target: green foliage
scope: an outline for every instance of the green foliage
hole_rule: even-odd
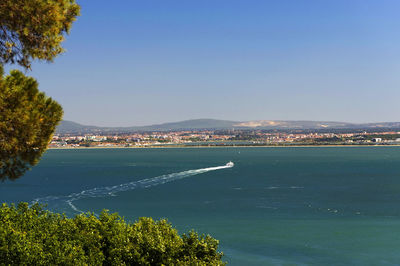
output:
[[[177,232],[166,220],[154,221],[150,218],[141,218],[136,223],[130,224],[125,222],[120,216],[103,211],[98,219],[93,214],[79,215],[71,219],[59,214],[54,214],[43,210],[38,204],[28,208],[28,203],[21,203],[17,206],[3,204],[0,209],[0,265],[224,265],[221,259],[223,255],[217,251],[218,241],[209,236],[200,236],[193,231],[186,235],[179,236]]]
[[[30,68],[30,64],[33,59],[52,61],[56,56],[64,51],[61,44],[64,39],[64,35],[68,33],[73,22],[79,14],[80,8],[75,2],[75,0],[31,0],[27,1],[15,0],[0,0],[0,64],[11,63],[17,63],[26,68]]]
[[[15,179],[21,176],[30,166],[34,166],[39,160],[43,152],[45,151],[54,131],[56,126],[61,119],[63,114],[61,106],[56,102],[38,90],[38,84],[35,79],[25,76],[21,71],[13,70],[7,77],[0,76],[0,180],[11,179]],[[2,68],[0,65],[0,73],[3,73]]]
[[[16,63],[26,68],[30,68],[30,64],[33,59],[51,61],[59,54],[63,52],[61,44],[64,39],[64,35],[68,33],[73,22],[79,14],[80,8],[74,0],[31,0],[27,1],[5,0],[0,0],[0,180],[15,179],[23,175],[27,169],[37,163],[48,144],[57,124],[62,119],[62,109],[59,104],[38,91],[38,84],[33,78],[27,77],[18,71],[11,71],[10,75],[3,79],[3,65],[7,63]]]

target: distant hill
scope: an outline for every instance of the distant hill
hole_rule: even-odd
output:
[[[355,124],[340,122],[314,121],[286,121],[262,120],[253,121],[241,122],[234,125],[239,128],[248,128],[271,129],[313,129],[334,128],[338,128],[351,127]]]
[[[226,129],[233,128],[233,125],[240,122],[211,119],[194,119],[192,120],[187,120],[179,122],[175,122],[159,124],[147,126],[118,127],[107,127],[89,126],[70,121],[62,121],[57,128],[56,133],[60,133],[64,134],[69,133],[85,133],[108,132],[127,132],[150,131],[164,131],[175,130],[198,129]]]
[[[209,119],[194,119],[192,120],[187,120],[178,122],[162,123],[164,124],[153,125],[146,127],[141,127],[142,129],[147,128],[150,130],[167,130],[190,129],[222,129],[233,128],[235,124],[239,123],[240,122],[223,120]]]
[[[224,129],[245,129],[286,130],[293,130],[297,129],[302,130],[344,129],[376,129],[385,128],[389,129],[393,128],[400,129],[400,122],[367,123],[363,124],[359,124],[342,122],[320,121],[292,121],[270,120],[242,121],[235,121],[211,119],[194,119],[184,121],[167,123],[145,126],[119,127],[101,127],[84,125],[70,121],[62,121],[58,127],[56,132],[60,134],[65,134],[69,133],[78,134],[112,133],[121,132],[158,131],[182,130],[205,129],[223,130]]]
[[[58,133],[73,132],[90,130],[98,128],[99,127],[93,126],[89,126],[80,124],[75,122],[69,121],[61,121],[61,122],[57,127],[57,131]]]

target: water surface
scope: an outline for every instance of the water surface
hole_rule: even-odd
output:
[[[396,147],[331,147],[247,148],[201,148],[52,150],[47,152],[40,164],[17,181],[0,183],[0,202],[37,201],[48,204],[49,209],[73,215],[81,211],[93,211],[98,213],[104,208],[117,212],[128,220],[133,221],[142,216],[167,219],[183,233],[193,228],[202,233],[207,233],[218,239],[226,260],[232,265],[319,265],[323,264],[346,265],[397,265],[400,261],[400,150]],[[233,168],[222,167],[229,161],[236,163]],[[203,170],[221,166],[212,170]]]

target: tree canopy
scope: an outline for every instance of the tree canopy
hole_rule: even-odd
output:
[[[0,0],[0,64],[12,63],[16,63],[26,68],[30,68],[31,61],[34,59],[52,61],[56,56],[65,50],[60,45],[64,39],[65,34],[68,34],[73,22],[79,14],[80,8],[78,4],[73,0],[31,0],[27,1],[11,0]]]
[[[3,68],[5,64],[18,64],[26,69],[30,68],[31,62],[35,59],[50,61],[65,50],[60,46],[65,36],[70,30],[72,25],[81,10],[74,0],[31,0],[27,1],[1,0],[0,5],[0,180],[15,179],[24,174],[29,167],[36,164],[46,149],[57,124],[62,119],[62,109],[59,104],[38,90],[38,83],[32,78],[26,76],[21,72],[15,70],[10,72],[9,76],[4,77]]]
[[[38,90],[38,84],[36,80],[31,77],[27,77],[21,72],[17,70],[11,71],[9,75],[4,77],[2,68],[0,64],[0,180],[10,179],[12,180],[17,178],[24,174],[26,170],[37,163],[50,141],[56,126],[61,119],[63,114],[62,107],[56,102]]]
[[[118,214],[110,214],[104,210],[98,218],[92,214],[82,214],[72,218],[68,218],[63,215],[51,213],[42,209],[39,205],[33,205],[30,209],[27,203],[20,203],[17,207],[4,204],[0,207],[0,220],[3,224],[0,228],[0,252],[1,264],[8,265],[222,265],[226,264],[221,260],[223,254],[218,249],[218,241],[210,236],[199,235],[194,231],[181,235],[165,220],[155,221],[150,218],[141,218],[133,224],[127,223]]]

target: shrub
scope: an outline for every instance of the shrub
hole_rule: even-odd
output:
[[[221,259],[223,255],[222,252],[218,252],[218,241],[209,236],[199,235],[193,231],[180,236],[170,223],[165,220],[155,221],[151,218],[141,218],[135,223],[127,223],[117,214],[111,214],[104,210],[98,218],[91,213],[78,215],[73,218],[68,218],[64,215],[52,213],[43,209],[40,205],[36,204],[30,207],[27,203],[19,203],[18,206],[3,204],[0,208],[0,265],[120,265],[224,265]]]

